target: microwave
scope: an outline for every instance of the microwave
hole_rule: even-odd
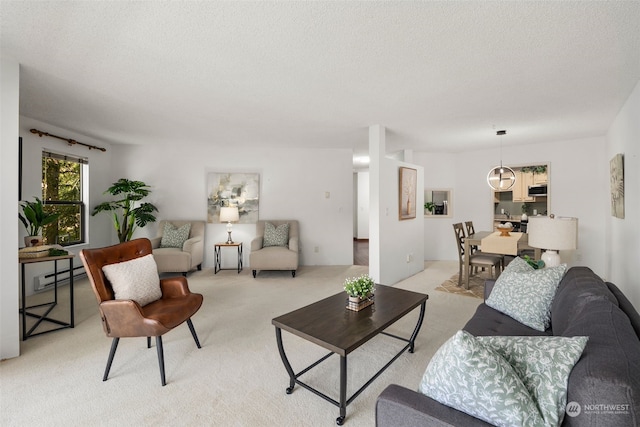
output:
[[[543,196],[547,196],[547,186],[548,185],[545,184],[541,185],[537,185],[529,186],[528,189],[528,196],[530,197]]]

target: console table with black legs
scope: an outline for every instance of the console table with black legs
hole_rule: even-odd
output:
[[[74,303],[73,262],[74,254],[70,253],[68,255],[56,256],[50,256],[35,258],[19,258],[19,262],[21,266],[21,307],[19,311],[22,316],[22,340],[35,336],[67,328],[74,328]],[[47,302],[26,307],[26,299],[25,266],[29,264],[47,262],[54,262],[54,300]],[[69,260],[69,304],[70,310],[68,322],[48,317],[49,313],[54,309],[58,302],[58,261]],[[40,332],[34,333],[35,329],[39,327],[43,321],[59,325],[59,327]],[[32,317],[37,319],[36,323],[27,331],[26,316]],[[29,310],[43,307],[49,307],[43,314],[38,314],[26,310]]]
[[[237,269],[238,274],[242,271],[243,267],[243,242],[235,242],[231,243],[223,242],[221,243],[216,243],[214,246],[215,260],[214,267],[214,274],[221,270],[236,270],[235,268],[221,268],[222,260],[221,248],[225,247],[237,247],[237,254],[238,258],[237,263]]]

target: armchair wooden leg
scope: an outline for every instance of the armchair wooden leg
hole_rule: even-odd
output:
[[[295,278],[296,274],[296,270],[292,270],[292,277]]]
[[[187,322],[189,328],[193,337],[198,348],[201,348],[201,346],[194,327],[191,319],[188,319]]]
[[[115,337],[117,338],[113,338],[113,339],[108,359],[106,368],[103,377],[103,381],[107,380],[108,376],[113,360],[119,341],[119,337]]]
[[[157,336],[156,339],[157,351],[160,371],[162,387],[166,385],[165,373],[164,358],[163,353],[162,336]]]
[[[252,270],[253,278],[256,278],[257,271],[256,270]]]
[[[151,337],[147,337],[147,348],[150,348],[151,346]]]

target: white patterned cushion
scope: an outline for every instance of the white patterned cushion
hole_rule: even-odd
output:
[[[466,331],[458,331],[455,335],[442,345],[431,360],[425,372],[419,387],[420,392],[441,403],[498,426],[542,426],[542,419],[535,403],[521,380],[504,358],[478,341]]]
[[[157,267],[152,253],[132,260],[103,266],[102,270],[109,281],[114,291],[114,295],[115,299],[129,300],[135,300],[141,307],[162,297]]]
[[[511,272],[529,272],[535,269],[530,265],[523,259],[519,257],[516,257],[505,267],[504,272],[510,271]]]
[[[289,223],[282,224],[276,227],[270,222],[266,222],[265,225],[263,243],[263,247],[276,246],[288,246],[289,234]]]
[[[486,301],[487,305],[513,318],[521,323],[539,331],[545,331],[550,325],[550,309],[559,284],[567,269],[567,265],[563,264],[559,266],[523,272],[505,270],[498,278],[492,291]]]
[[[165,223],[163,233],[161,240],[160,247],[165,248],[182,248],[184,243],[189,237],[191,223],[185,224],[179,227],[175,227],[172,223]]]
[[[485,336],[475,338],[481,343],[487,346],[500,355],[509,363],[520,378],[540,410],[545,426],[560,426],[564,417],[567,398],[568,379],[572,369],[581,356],[589,337],[505,336]]]

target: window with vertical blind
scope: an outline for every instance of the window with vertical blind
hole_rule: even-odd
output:
[[[88,159],[51,152],[43,151],[42,156],[42,198],[46,211],[61,214],[56,222],[46,225],[43,229],[43,239],[45,244],[59,244],[63,246],[77,244],[85,242],[86,209],[83,199],[85,180],[88,175]]]

